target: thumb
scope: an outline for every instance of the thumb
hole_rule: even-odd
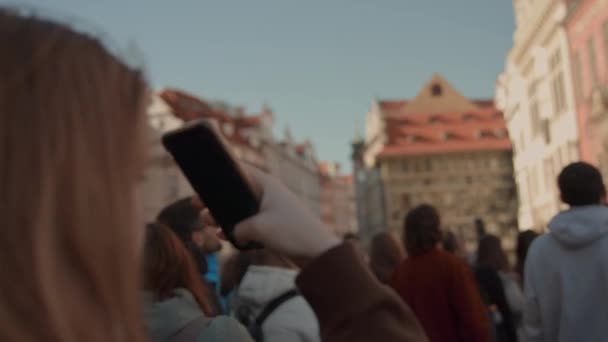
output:
[[[260,225],[260,218],[258,214],[241,222],[236,225],[234,229],[234,236],[238,243],[245,244],[251,241],[255,241],[258,234],[257,229]]]

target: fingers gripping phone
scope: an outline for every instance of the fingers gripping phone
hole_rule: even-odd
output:
[[[234,228],[236,224],[258,213],[259,209],[259,201],[246,175],[235,160],[218,134],[208,122],[198,120],[189,123],[177,130],[166,133],[162,138],[163,144],[172,156],[195,191],[207,207],[229,241],[240,250],[261,248],[260,244],[252,242],[244,246],[238,244],[234,236]]]

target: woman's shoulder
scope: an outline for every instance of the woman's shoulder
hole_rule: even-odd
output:
[[[231,341],[240,342],[253,342],[253,340],[245,327],[232,317],[224,316],[219,316],[212,318],[206,328],[197,335],[196,341],[201,342],[227,342]]]

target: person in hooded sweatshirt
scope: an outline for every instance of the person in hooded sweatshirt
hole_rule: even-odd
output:
[[[562,199],[570,208],[558,214],[550,221],[548,234],[538,237],[532,244],[528,253],[525,268],[525,289],[526,305],[524,313],[524,328],[528,341],[567,342],[591,342],[608,340],[608,265],[608,208],[604,205],[606,194],[604,183],[599,170],[593,166],[582,162],[567,165],[558,176],[558,184]]]
[[[265,342],[320,342],[321,340],[317,317],[308,303],[299,293],[294,293],[296,286],[295,282],[299,272],[294,263],[280,254],[267,250],[239,251],[238,279],[239,283],[235,291],[231,310],[240,322],[249,326],[252,321],[262,316],[262,312],[266,311],[267,317],[261,324],[261,339]],[[276,303],[273,310],[267,311],[272,301]],[[274,300],[285,295],[284,299],[277,302]]]
[[[170,341],[177,342],[233,342],[254,342],[247,330],[238,321],[226,316],[220,316],[214,317],[211,302],[211,293],[204,287],[193,258],[187,249],[171,229],[161,224],[155,223],[146,225],[146,234],[144,250],[144,274],[142,295],[144,324],[150,340],[154,342]]]

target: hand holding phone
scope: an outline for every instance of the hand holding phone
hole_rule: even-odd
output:
[[[210,212],[228,240],[238,249],[249,249],[262,248],[259,243],[251,242],[244,246],[238,244],[234,236],[234,228],[236,224],[257,214],[259,210],[259,202],[255,192],[246,174],[240,167],[219,135],[209,123],[201,120],[190,122],[181,128],[164,135],[162,139],[163,144],[173,157],[176,162],[193,188]]]

